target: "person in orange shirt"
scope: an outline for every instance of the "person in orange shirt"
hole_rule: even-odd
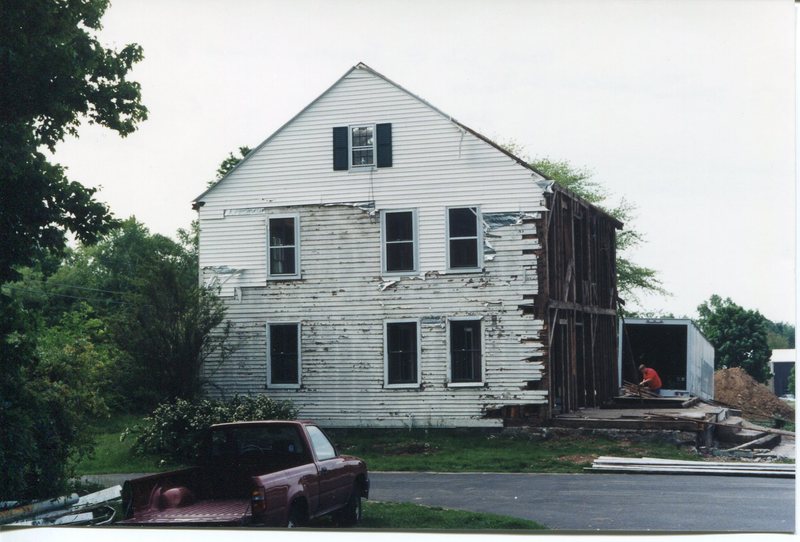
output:
[[[648,367],[644,364],[640,364],[639,370],[642,374],[642,380],[639,385],[642,386],[646,386],[652,393],[660,394],[660,390],[662,386],[661,380],[657,372],[653,369]]]

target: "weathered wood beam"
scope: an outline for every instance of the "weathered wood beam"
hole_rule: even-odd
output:
[[[616,316],[616,309],[590,306],[567,301],[549,300],[548,305],[552,308],[567,310],[574,310],[594,314]]]

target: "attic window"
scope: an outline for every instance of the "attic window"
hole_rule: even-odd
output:
[[[337,127],[333,127],[333,170],[353,170],[392,167],[392,126],[389,122],[380,124],[365,124]]]
[[[351,136],[351,167],[373,166],[374,162],[375,147],[374,126],[356,126],[352,127],[350,132]]]

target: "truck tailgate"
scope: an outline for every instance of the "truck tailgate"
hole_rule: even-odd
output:
[[[138,513],[132,518],[118,522],[118,524],[223,524],[244,524],[250,519],[250,498],[245,499],[227,499],[199,501],[189,505],[161,510],[149,510]]]

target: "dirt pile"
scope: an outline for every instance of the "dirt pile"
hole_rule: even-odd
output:
[[[788,404],[776,397],[768,387],[757,382],[740,367],[718,370],[714,376],[715,400],[732,406],[742,410],[745,416],[753,418],[763,418],[776,417],[793,420],[795,415],[794,409]]]

